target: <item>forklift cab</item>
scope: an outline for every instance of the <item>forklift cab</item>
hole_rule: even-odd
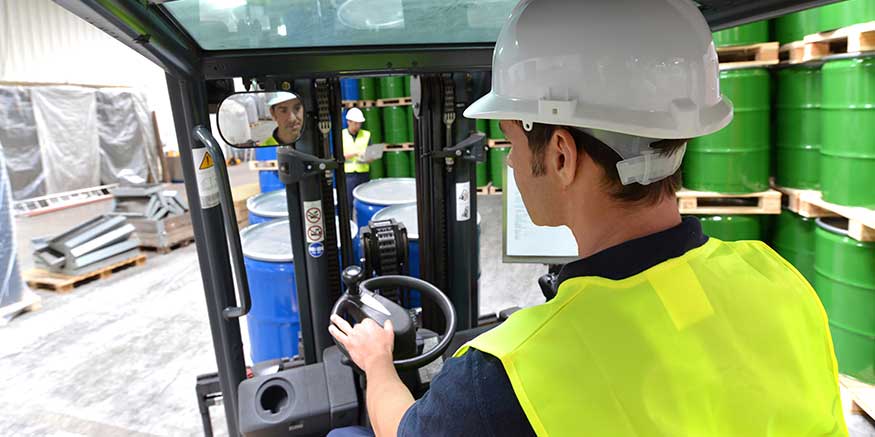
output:
[[[488,92],[494,41],[517,0],[431,2],[420,0],[54,0],[62,6],[131,47],[166,71],[212,334],[218,373],[198,381],[199,400],[221,398],[230,435],[273,436],[323,435],[335,427],[368,424],[364,403],[365,381],[327,332],[331,313],[343,314],[355,321],[392,319],[396,330],[395,363],[403,380],[417,398],[423,394],[444,360],[466,341],[497,325],[499,317],[481,317],[478,310],[475,164],[484,160],[485,138],[462,113],[471,102]],[[239,148],[254,148],[277,144],[277,170],[286,194],[301,330],[301,352],[295,357],[246,366],[240,324],[252,305],[224,155],[218,139]],[[341,78],[411,74],[410,101],[412,108],[420,278],[410,278],[405,227],[394,221],[375,221],[362,228],[362,257],[354,255],[350,224],[352,208],[345,196]],[[289,93],[282,102],[296,101],[286,133],[244,135],[222,116],[222,107],[242,93],[270,100]],[[699,5],[714,31],[827,3],[832,0],[698,0]],[[421,307],[411,308],[401,305],[412,289],[422,294]],[[210,114],[217,114],[219,139],[210,126]],[[553,292],[549,280],[542,281],[546,298]],[[207,414],[204,429],[211,433]]]

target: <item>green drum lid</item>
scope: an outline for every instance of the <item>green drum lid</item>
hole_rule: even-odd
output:
[[[407,115],[408,115],[406,107],[402,106],[391,106],[382,108],[383,114],[384,139],[387,144],[401,144],[409,142],[408,122]]]
[[[410,159],[408,151],[387,151],[383,157],[386,169],[386,175],[389,177],[410,177]]]
[[[875,243],[866,243],[857,241],[847,236],[847,220],[840,218],[825,218],[817,220],[815,251],[815,266],[816,276],[815,285],[831,321],[868,336],[875,336],[875,268]]]
[[[704,233],[709,236],[725,241],[758,240],[762,239],[762,222],[760,216],[752,215],[712,215],[710,216],[697,216],[700,222]]]
[[[761,43],[769,41],[769,24],[767,20],[764,20],[719,31],[713,33],[713,38],[715,45],[719,47],[723,46],[744,45]]]
[[[383,139],[382,118],[380,108],[372,107],[362,108],[362,110],[365,120],[362,127],[371,133],[371,143],[376,144],[383,143]]]
[[[491,175],[492,184],[495,188],[502,189],[504,188],[504,184],[503,173],[506,162],[507,155],[510,153],[510,147],[491,147],[489,150],[489,172]]]
[[[875,20],[875,1],[871,0],[847,0],[825,6],[819,9],[819,23],[822,31],[830,30],[851,25]]]
[[[404,78],[401,76],[384,76],[379,78],[379,91],[380,99],[388,99],[406,97],[404,89]]]
[[[830,322],[830,329],[840,373],[853,377],[869,384],[875,384],[875,336],[868,336],[849,329],[835,322]]]
[[[360,100],[377,100],[377,80],[372,77],[366,77],[364,78],[360,78],[359,82],[360,90]]]
[[[500,128],[500,120],[489,120],[489,128],[488,137],[489,139],[504,140],[505,138],[503,131]]]
[[[779,254],[796,267],[810,283],[814,284],[815,276],[814,271],[815,255],[815,219],[803,217],[784,209],[777,218],[772,239],[772,245]]]
[[[382,158],[371,162],[369,166],[369,176],[371,180],[380,179],[385,177],[385,171],[383,159]]]
[[[800,41],[807,35],[821,31],[820,24],[820,9],[814,8],[782,16],[774,20],[775,37],[781,45],[796,41]]]
[[[483,187],[489,184],[488,172],[488,163],[484,162],[476,163],[476,183],[477,187]]]

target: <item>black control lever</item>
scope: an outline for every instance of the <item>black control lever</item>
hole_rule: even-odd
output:
[[[431,156],[436,159],[444,159],[449,158],[458,159],[462,159],[474,162],[485,162],[487,149],[486,144],[486,137],[484,133],[473,133],[467,138],[461,142],[453,146],[440,150],[432,152]]]
[[[324,159],[305,153],[296,150],[289,147],[279,147],[277,153],[278,171],[280,180],[285,184],[295,184],[306,178],[318,175],[327,170],[335,170],[338,166],[338,162],[332,159]]]

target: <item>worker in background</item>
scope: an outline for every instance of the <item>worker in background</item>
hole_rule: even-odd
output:
[[[496,118],[512,146],[508,162],[532,222],[544,226],[569,226],[578,245],[580,259],[564,266],[558,277],[558,293],[550,302],[516,312],[506,322],[463,346],[434,379],[428,392],[416,402],[398,377],[392,363],[393,329],[368,320],[353,327],[341,319],[333,319],[332,333],[367,376],[367,410],[377,436],[453,435],[648,436],[846,436],[835,358],[825,312],[813,289],[789,263],[759,241],[725,242],[704,235],[696,218],[680,218],[675,195],[680,179],[680,168],[687,140],[720,130],[732,120],[732,104],[720,94],[717,58],[708,25],[693,1],[686,0],[524,0],[514,9],[496,41],[491,92],[464,111],[467,118]],[[354,435],[364,430],[335,430],[332,435]]]
[[[353,190],[359,185],[368,181],[370,167],[368,163],[363,163],[359,161],[363,156],[370,142],[371,135],[369,131],[362,129],[365,118],[361,110],[357,108],[352,108],[347,111],[346,118],[348,127],[342,131],[344,157],[346,161],[344,168],[346,176],[346,188],[349,205],[353,204]]]
[[[275,93],[275,96],[268,101],[269,110],[272,119],[277,123],[277,127],[269,138],[260,145],[264,147],[282,145],[289,145],[294,143],[300,138],[304,117],[304,108],[299,98],[293,93],[283,91]]]

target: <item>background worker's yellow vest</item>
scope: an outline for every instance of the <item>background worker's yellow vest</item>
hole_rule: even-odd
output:
[[[363,153],[366,149],[370,140],[370,132],[363,129],[359,131],[359,135],[354,139],[347,129],[343,129],[342,133],[343,137],[343,144],[344,154],[353,153]],[[363,173],[369,171],[369,164],[362,164],[358,163],[356,158],[348,159],[344,166],[345,173]]]
[[[478,337],[456,352],[461,356],[470,346],[501,359],[521,405],[538,436],[730,436],[734,437],[785,436],[847,436],[837,381],[837,370],[826,315],[813,290],[795,269],[761,242],[723,242],[712,238],[704,245],[629,278],[617,281],[595,277],[579,277],[563,281],[553,301],[517,312],[499,327]]]

